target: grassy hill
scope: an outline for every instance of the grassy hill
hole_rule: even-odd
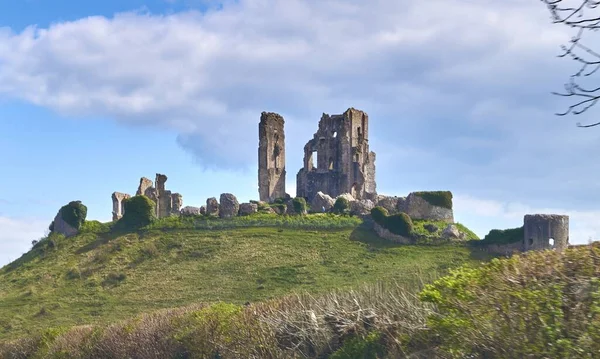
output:
[[[461,245],[406,246],[385,242],[361,225],[361,220],[354,217],[315,215],[300,217],[263,216],[228,220],[182,220],[177,218],[161,220],[145,230],[132,233],[115,233],[106,225],[95,222],[87,222],[81,234],[70,239],[55,235],[41,241],[23,257],[0,270],[0,340],[19,337],[50,327],[110,323],[142,313],[164,308],[180,307],[194,303],[221,301],[236,304],[261,301],[299,291],[317,294],[336,288],[351,288],[366,283],[395,281],[406,286],[420,285],[422,281],[430,281],[463,263],[475,263],[485,259]]]

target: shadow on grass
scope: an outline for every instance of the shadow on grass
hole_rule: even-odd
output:
[[[381,249],[394,248],[406,246],[434,247],[441,246],[450,246],[463,247],[469,249],[470,253],[469,255],[471,259],[484,262],[489,261],[494,258],[501,258],[502,256],[485,251],[485,247],[473,245],[468,242],[455,242],[453,243],[445,242],[426,244],[402,244],[389,241],[378,236],[373,229],[372,223],[365,221],[364,223],[356,227],[350,234],[350,240],[364,243],[374,248]]]
[[[119,237],[124,236],[129,234],[138,233],[140,232],[133,230],[111,230],[113,231],[102,233],[98,233],[95,241],[89,243],[78,249],[75,253],[78,254],[82,254],[93,250],[103,245],[107,244],[111,241]]]

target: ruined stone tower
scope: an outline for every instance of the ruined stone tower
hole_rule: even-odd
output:
[[[259,191],[259,197],[261,201],[271,202],[278,198],[285,197],[285,180],[286,176],[285,163],[285,144],[284,121],[283,117],[276,113],[262,112],[259,127],[258,169]]]
[[[567,248],[569,239],[569,216],[563,215],[534,214],[524,215],[524,236],[523,251],[546,249],[555,248],[559,250]],[[553,247],[550,242],[550,238],[554,240]]]
[[[368,115],[362,111],[351,108],[340,115],[333,115],[323,114],[320,121],[318,130],[304,148],[304,167],[297,173],[297,196],[305,197],[310,203],[316,193],[320,191],[334,197],[344,193],[349,193],[357,199],[376,199],[375,166],[375,153],[369,151],[368,136]],[[315,156],[317,162],[315,167],[314,161]]]

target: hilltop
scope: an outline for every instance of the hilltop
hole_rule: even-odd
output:
[[[296,292],[324,293],[335,288],[352,288],[364,283],[395,282],[409,286],[418,286],[424,281],[428,282],[465,263],[477,263],[488,257],[461,244],[417,245],[400,245],[381,239],[357,217],[319,214],[300,216],[256,215],[229,219],[203,219],[192,226],[181,217],[165,218],[139,230],[128,232],[111,229],[111,225],[90,221],[84,223],[79,234],[69,239],[55,233],[37,243],[30,252],[0,270],[0,339],[15,338],[50,327],[109,323],[141,313],[205,302],[221,301],[236,304],[252,303]]]

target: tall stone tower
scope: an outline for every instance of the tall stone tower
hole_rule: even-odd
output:
[[[259,191],[259,196],[261,201],[271,202],[278,198],[285,197],[285,180],[286,176],[285,163],[285,144],[284,121],[283,117],[278,114],[269,112],[262,112],[259,127],[258,169]]]

